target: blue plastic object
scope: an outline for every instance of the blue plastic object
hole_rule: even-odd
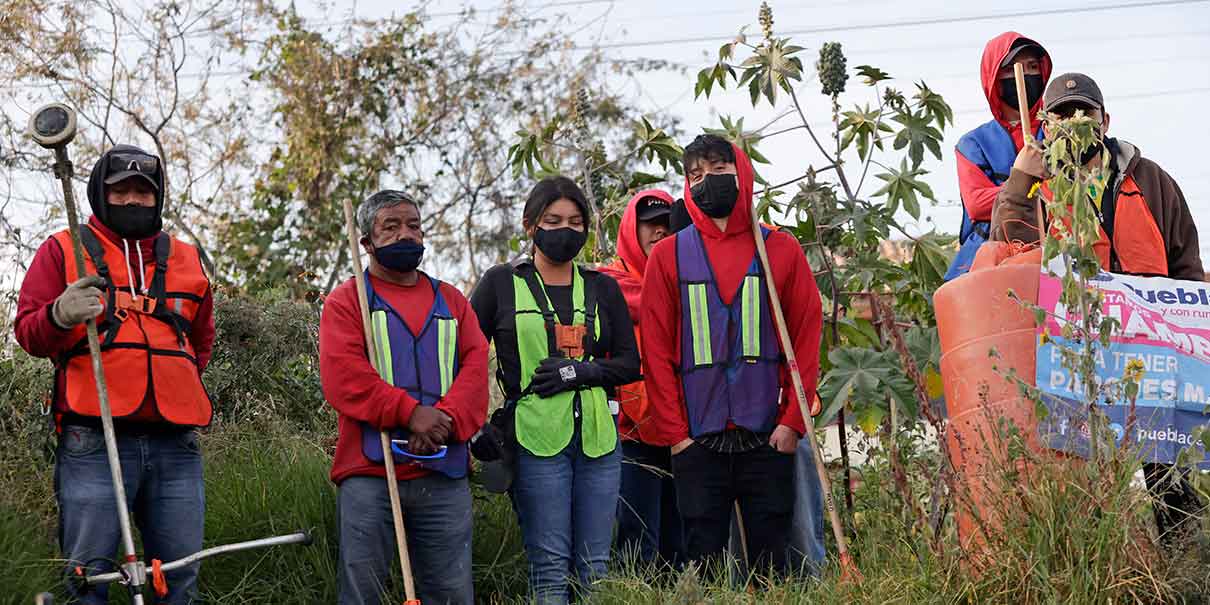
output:
[[[429,455],[421,455],[412,453],[407,450],[408,440],[404,439],[393,439],[391,442],[391,448],[394,453],[409,458],[419,460],[432,460],[441,459],[445,457],[448,449],[446,445],[441,445],[437,453]]]

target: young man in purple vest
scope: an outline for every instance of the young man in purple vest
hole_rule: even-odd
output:
[[[642,292],[643,360],[653,444],[670,446],[678,506],[684,519],[687,556],[692,560],[714,562],[727,550],[732,511],[739,502],[752,570],[787,569],[787,544],[793,518],[795,449],[806,428],[792,393],[768,299],[768,280],[772,278],[778,290],[806,390],[815,392],[821,322],[821,302],[813,275],[799,244],[790,234],[762,229],[774,275],[768,275],[758,261],[751,226],[753,174],[749,158],[737,147],[719,136],[701,135],[684,150],[685,204],[694,224],[657,243],[648,259]]]
[[[357,216],[363,246],[370,257],[366,288],[380,371],[376,372],[368,356],[355,281],[351,277],[326,298],[320,328],[321,381],[326,399],[339,413],[339,431],[331,478],[338,486],[339,558],[339,604],[379,604],[397,550],[379,432],[389,430],[396,446],[394,457],[418,599],[427,604],[471,605],[474,601],[471,562],[471,496],[467,479],[469,460],[466,442],[481,428],[486,417],[488,399],[487,344],[472,308],[457,289],[416,269],[424,251],[419,205],[401,192],[387,190],[376,193],[359,206]]]

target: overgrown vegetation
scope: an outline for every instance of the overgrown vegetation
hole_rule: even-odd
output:
[[[751,131],[741,117],[725,116],[713,131],[735,140],[759,166],[780,160],[760,154],[762,139],[798,135],[827,159],[787,184],[766,183],[758,198],[763,217],[800,238],[816,271],[826,313],[821,390],[829,417],[848,418],[864,430],[865,463],[834,465],[836,501],[847,501],[846,530],[864,582],[841,584],[834,564],[817,577],[702,583],[694,571],[657,573],[620,564],[592,595],[590,603],[1031,603],[1206,602],[1210,597],[1210,533],[1205,529],[1169,551],[1156,545],[1149,501],[1135,477],[1139,460],[1127,449],[1106,449],[1086,465],[1038,451],[1010,424],[987,436],[1005,453],[994,471],[980,478],[992,504],[980,509],[981,539],[964,550],[959,544],[953,514],[968,506],[936,435],[946,427],[937,414],[939,350],[930,298],[947,266],[950,236],[934,234],[911,237],[909,260],[887,259],[880,250],[933,195],[924,179],[929,156],[939,158],[943,130],[953,122],[948,104],[922,81],[910,95],[891,85],[891,76],[871,65],[856,66],[870,102],[844,110],[840,96],[849,85],[848,62],[839,43],[824,44],[815,63],[815,81],[804,72],[805,49],[775,35],[772,10],[761,8],[759,40],[740,32],[696,78],[697,95],[723,94],[728,86],[745,87],[753,105],[770,103],[780,117]],[[465,154],[441,154],[435,164],[470,181],[449,178],[433,188],[465,222],[435,218],[438,233],[484,259],[508,253],[520,176],[565,170],[583,183],[603,216],[589,255],[598,260],[609,255],[623,201],[637,188],[666,180],[680,169],[674,123],[632,115],[615,99],[589,95],[599,62],[574,77],[549,80],[529,72],[541,66],[523,54],[470,74],[487,87],[544,86],[561,90],[540,112],[512,108],[524,127],[505,159],[501,133],[473,121],[433,134],[424,129],[467,103],[482,118],[494,107],[487,99],[410,97],[409,131],[366,122],[402,110],[389,76],[419,79],[451,61],[488,59],[439,45],[445,40],[410,17],[360,30],[366,41],[334,45],[286,12],[270,12],[277,30],[263,50],[261,75],[284,110],[303,122],[285,125],[292,135],[260,170],[251,199],[252,215],[222,220],[224,259],[253,287],[222,289],[217,300],[218,341],[205,382],[216,403],[216,423],[205,435],[208,545],[312,529],[317,540],[309,547],[282,547],[212,559],[203,566],[202,589],[212,603],[305,604],[336,601],[335,488],[327,478],[337,421],[319,391],[316,344],[319,304],[299,303],[345,272],[333,203],[377,184],[374,172],[413,165],[406,149],[430,150],[468,127],[491,139],[474,139]],[[42,408],[50,386],[49,365],[5,344],[0,359],[0,553],[13,553],[0,602],[25,603],[58,583],[50,433]],[[519,532],[509,499],[475,489],[474,565],[477,596],[482,603],[525,603],[526,570]],[[52,80],[66,92],[106,86],[63,76],[92,65],[94,47],[72,43]],[[815,133],[800,97],[816,88],[831,100],[830,132]],[[175,185],[186,194],[177,213],[198,212],[209,183],[185,171]],[[153,40],[162,47],[193,34],[165,13]],[[315,161],[336,147],[358,170],[327,171]],[[201,174],[246,157],[240,142],[207,165],[189,169]],[[369,87],[337,109],[320,102],[362,85]],[[530,25],[524,20],[503,23],[495,33],[505,39]],[[1085,342],[1098,342],[1102,325],[1086,325]],[[216,117],[202,112],[186,118],[188,124],[207,124]],[[208,30],[231,34],[232,21],[219,19]],[[334,73],[332,81],[310,82],[303,75]],[[445,94],[457,96],[458,82],[450,76]],[[47,77],[30,64],[22,76]],[[106,101],[88,109],[100,120]],[[9,17],[30,16],[32,4]],[[1075,237],[1072,255],[1088,242]],[[498,70],[522,71],[520,80]]]

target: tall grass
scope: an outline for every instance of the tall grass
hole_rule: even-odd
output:
[[[1210,600],[1210,533],[1204,530],[1181,548],[1165,550],[1157,546],[1148,498],[1133,477],[1138,462],[1126,454],[1111,465],[1082,465],[1009,446],[1013,456],[988,478],[995,504],[980,512],[987,529],[981,550],[966,554],[960,549],[951,515],[965,500],[955,493],[940,525],[924,529],[910,517],[937,484],[941,454],[921,440],[904,438],[895,451],[919,502],[905,503],[891,478],[888,452],[875,446],[855,474],[863,479],[856,490],[850,547],[865,578],[859,585],[840,584],[833,564],[816,579],[805,574],[773,579],[758,576],[702,582],[695,570],[659,572],[616,561],[609,575],[595,586],[587,603],[612,604],[971,603],[1196,603]],[[336,418],[320,399],[315,383],[314,310],[304,304],[235,299],[220,302],[220,349],[206,378],[221,414],[202,438],[207,501],[206,546],[309,530],[315,535],[312,546],[287,546],[215,557],[202,564],[201,589],[208,602],[289,605],[332,603],[336,598],[336,488],[327,480]],[[0,602],[29,605],[37,592],[54,588],[59,581],[51,464],[46,452],[48,429],[38,409],[49,387],[49,365],[18,352],[0,358],[0,554],[6,564]],[[506,605],[526,603],[526,565],[515,515],[507,498],[474,487],[474,571],[477,602]],[[403,600],[397,577],[389,587],[389,601]],[[126,602],[116,589],[114,603]]]

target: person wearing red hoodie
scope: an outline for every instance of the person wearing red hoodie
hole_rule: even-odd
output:
[[[694,225],[659,242],[653,249],[644,276],[641,313],[643,365],[649,406],[647,422],[653,445],[670,446],[678,507],[684,520],[687,558],[715,565],[727,548],[732,509],[739,502],[753,569],[785,569],[793,514],[795,449],[806,428],[792,391],[769,305],[767,280],[771,277],[779,292],[806,392],[815,392],[821,327],[821,301],[813,273],[798,242],[790,234],[761,228],[774,274],[767,276],[756,255],[752,229],[753,172],[749,158],[738,147],[715,135],[701,135],[686,147],[683,158],[686,176],[683,198]]]
[[[339,552],[339,604],[379,604],[396,549],[380,433],[389,430],[417,592],[420,602],[465,605],[474,603],[471,552],[472,515],[467,442],[485,423],[488,401],[488,346],[471,305],[456,288],[417,269],[425,249],[418,204],[400,191],[386,190],[373,194],[356,211],[362,246],[371,259],[366,275],[366,292],[379,368],[377,372],[369,357],[355,279],[346,280],[326,298],[320,325],[319,343],[321,382],[325,398],[338,412],[338,436],[330,479],[338,486]]]
[[[963,135],[955,149],[960,192],[963,204],[963,216],[959,234],[960,248],[945,277],[948,281],[968,272],[979,246],[990,238],[990,225],[992,210],[998,192],[1009,176],[1015,159],[1024,144],[1013,65],[1021,64],[1025,75],[1026,97],[1030,106],[1031,122],[1041,108],[1042,94],[1051,75],[1052,63],[1048,53],[1039,43],[1010,30],[988,41],[983,53],[980,72],[982,85],[992,116],[991,120]],[[1035,136],[1041,137],[1040,123]]]
[[[147,559],[174,560],[202,549],[203,540],[204,488],[197,428],[209,425],[213,409],[200,377],[211,356],[214,335],[212,292],[197,249],[161,231],[165,176],[160,158],[134,146],[117,145],[102,155],[91,171],[87,192],[93,216],[78,232],[85,251],[85,267],[75,264],[68,230],[53,235],[38,249],[21,286],[15,323],[16,340],[30,355],[52,359],[55,367],[52,406],[58,434],[55,462],[55,493],[59,511],[59,540],[68,571],[80,566],[88,575],[112,571],[120,530],[85,328],[87,320],[96,318],[125,491]],[[162,603],[192,603],[197,597],[197,563],[165,574],[169,590]],[[81,604],[102,604],[108,601],[107,584],[84,592],[72,582],[67,591]]]
[[[676,506],[668,447],[652,445],[644,435],[650,431],[639,419],[647,418],[647,398],[642,380],[618,388],[619,403],[618,430],[624,455],[617,518],[616,550],[646,563],[661,562],[677,566],[683,558],[683,528]],[[654,245],[668,234],[673,197],[664,191],[652,189],[638,192],[630,200],[623,214],[619,228],[617,245],[618,257],[610,264],[600,268],[600,272],[614,278],[620,286],[634,325],[636,341],[641,343],[640,327],[642,282],[647,259]]]

